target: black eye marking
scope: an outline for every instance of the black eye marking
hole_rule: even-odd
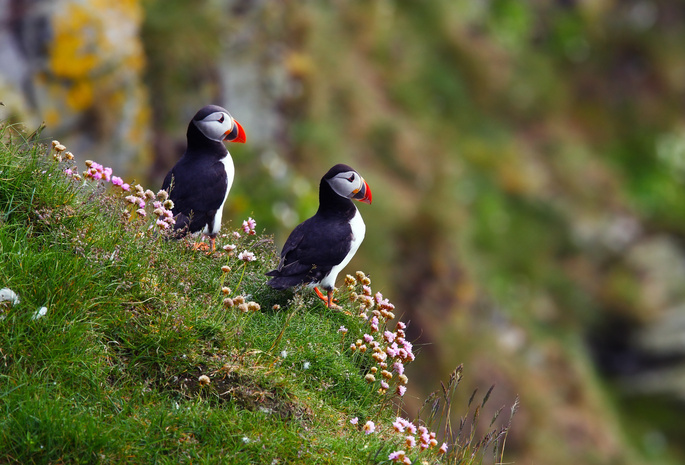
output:
[[[224,115],[221,115],[221,116],[218,121],[219,123],[223,123],[224,121]]]
[[[355,175],[353,174],[348,178],[346,179],[350,182],[353,182],[355,178]]]

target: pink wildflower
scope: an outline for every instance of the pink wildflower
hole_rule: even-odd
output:
[[[395,371],[398,375],[400,375],[404,374],[404,365],[401,361],[397,361],[393,363],[393,367]]]
[[[371,328],[373,332],[375,332],[379,331],[379,322],[377,317],[375,315],[371,320]]]
[[[447,444],[445,443],[443,443],[438,450],[439,453],[443,454],[447,452],[448,448]]]
[[[120,186],[123,191],[130,191],[130,185],[128,183],[124,183]]]
[[[136,210],[136,213],[141,216],[144,217],[146,216],[146,212],[143,208],[139,208],[141,209]]]
[[[363,337],[363,338],[366,343],[370,343],[374,340],[373,336],[372,336],[368,334],[364,334]]]
[[[253,218],[249,217],[248,220],[243,221],[242,226],[243,231],[247,234],[250,235],[255,235],[256,233],[255,232],[256,222]]]
[[[405,438],[405,442],[406,446],[410,449],[416,446],[416,440],[414,436],[406,436]]]
[[[416,427],[413,423],[409,422],[407,422],[405,426],[406,426],[407,433],[408,431],[411,435],[415,435],[416,433]]]
[[[156,225],[161,229],[168,229],[170,225],[169,224],[169,223],[163,220],[158,219],[157,221],[156,219]]]
[[[351,424],[356,425],[358,424],[358,417],[355,417],[350,420],[350,422]]]
[[[395,334],[395,333],[389,331],[385,331],[383,335],[386,342],[391,343],[394,341],[396,335]]]
[[[389,454],[388,459],[395,462],[402,462],[406,458],[406,454],[404,450],[399,450]]]
[[[343,333],[341,334],[345,334],[349,331],[348,330],[345,326],[340,326],[340,329],[339,327],[338,332]]]
[[[380,387],[385,390],[388,390],[389,388],[389,384],[384,380],[383,379],[380,383]]]
[[[234,250],[236,247],[237,246],[232,244],[228,244],[222,247],[223,249],[224,250],[229,252]]]
[[[406,424],[405,426],[405,421],[403,418],[397,417],[396,421],[392,423],[393,427],[394,430],[399,433],[404,432],[405,430]]]
[[[367,435],[375,432],[375,425],[373,421],[369,420],[370,421],[367,421],[363,427],[364,432],[367,434]]]
[[[255,254],[246,250],[245,250],[238,255],[238,259],[242,260],[246,262],[250,262],[256,260]]]

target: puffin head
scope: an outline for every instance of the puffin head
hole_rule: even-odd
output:
[[[344,198],[353,199],[370,204],[372,200],[372,193],[366,181],[353,169],[347,165],[339,164],[329,170],[323,178],[337,194]]]
[[[190,122],[207,138],[214,141],[226,141],[242,143],[246,143],[246,136],[243,128],[224,108],[214,105],[208,105],[199,110]]]

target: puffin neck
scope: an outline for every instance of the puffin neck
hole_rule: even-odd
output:
[[[187,133],[188,153],[198,149],[204,152],[216,153],[218,155],[222,157],[227,153],[227,149],[222,142],[209,139],[199,130],[192,120],[188,127]]]
[[[325,179],[322,179],[320,184],[319,193],[319,207],[317,213],[322,214],[340,214],[340,212],[346,212],[353,216],[356,208],[351,200],[341,196],[336,193]]]

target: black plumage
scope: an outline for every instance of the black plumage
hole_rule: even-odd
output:
[[[187,131],[187,148],[183,156],[169,172],[163,182],[162,189],[167,190],[174,205],[172,211],[176,219],[175,230],[177,238],[189,233],[196,233],[202,231],[210,237],[210,241],[214,250],[214,239],[220,227],[221,217],[221,210],[233,182],[234,172],[233,162],[228,151],[222,141],[245,142],[245,134],[240,124],[231,117],[224,108],[214,105],[209,105],[199,110],[190,122]]]
[[[267,282],[272,287],[280,290],[303,284],[314,286],[321,284],[324,289],[329,292],[328,305],[332,306],[331,297],[337,274],[349,261],[355,253],[365,234],[365,227],[357,209],[350,199],[371,203],[371,192],[365,181],[349,166],[340,163],[329,170],[321,179],[319,191],[319,207],[315,215],[298,225],[292,232],[286,241],[281,253],[281,258],[277,269],[266,273],[273,278]],[[338,188],[338,192],[333,188],[332,181]],[[348,190],[345,181],[349,181],[350,185]],[[350,179],[355,176],[354,183]]]

